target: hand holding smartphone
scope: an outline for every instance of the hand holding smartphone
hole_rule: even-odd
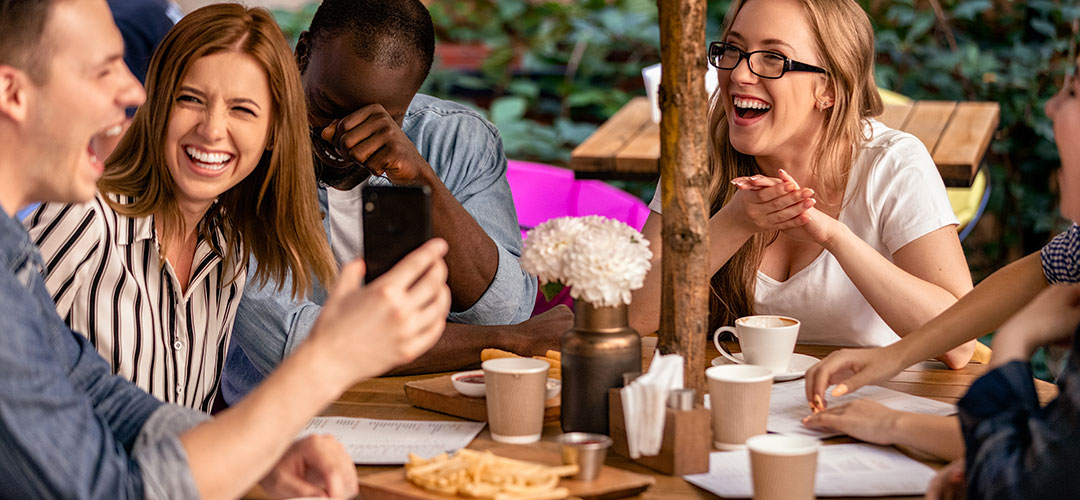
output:
[[[430,190],[426,187],[369,186],[362,189],[363,209],[362,216],[364,256],[366,267],[365,283],[369,283],[390,269],[405,256],[433,237],[431,215]]]

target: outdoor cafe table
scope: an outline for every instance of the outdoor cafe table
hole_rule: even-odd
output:
[[[361,382],[353,387],[323,411],[321,415],[383,419],[452,421],[461,419],[411,406],[404,393],[404,383],[445,374],[386,377]],[[883,385],[894,390],[956,404],[976,379],[988,371],[987,365],[971,364],[960,370],[949,370],[941,362],[927,361],[910,367]],[[713,495],[688,483],[677,476],[667,476],[635,464],[620,456],[608,454],[607,465],[653,476],[657,482],[643,493],[633,498],[648,499],[681,499],[718,498]],[[838,348],[830,346],[810,345],[798,345],[795,351],[821,358]],[[1036,380],[1036,387],[1041,401],[1045,404],[1057,395],[1056,385]],[[558,421],[545,425],[542,442],[556,450],[554,440],[560,432]],[[468,448],[483,449],[496,445],[491,439],[486,427]],[[647,365],[651,358],[657,341],[656,337],[644,337],[643,342],[643,362]],[[362,476],[391,469],[391,466],[357,466],[358,475]],[[718,355],[711,342],[707,342],[706,360],[711,360]],[[826,445],[853,442],[850,438],[834,438],[825,441]],[[940,467],[943,463],[922,460],[935,468]],[[251,492],[251,498],[263,498],[259,491]],[[885,498],[920,498],[916,497],[880,497]]]
[[[926,146],[939,170],[946,185],[952,187],[967,187],[971,185],[999,121],[1000,106],[995,102],[916,101],[905,103],[886,104],[884,113],[877,118],[887,126],[910,133],[920,139]],[[649,101],[644,97],[637,97],[627,103],[572,152],[570,166],[577,178],[656,180],[659,174],[659,159],[660,155],[659,124],[652,122]]]

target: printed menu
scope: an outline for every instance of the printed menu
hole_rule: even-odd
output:
[[[849,496],[903,496],[924,494],[935,473],[933,469],[908,457],[894,448],[865,444],[840,444],[819,447],[814,493],[818,497]],[[752,498],[753,492],[749,455],[746,450],[726,452],[713,452],[710,456],[710,471],[706,473],[684,476],[686,481],[723,497],[734,498]]]
[[[801,420],[811,413],[805,395],[804,380],[774,384],[771,395],[769,418],[767,426],[768,431],[788,435],[810,436],[822,439],[842,435],[841,433],[811,429],[802,425]],[[879,386],[864,386],[856,391],[839,397],[833,397],[827,394],[827,404],[830,408],[859,399],[867,399],[875,401],[895,410],[934,415],[948,416],[956,413],[956,406],[931,399],[907,394]]]
[[[412,452],[426,459],[441,453],[452,453],[467,446],[485,426],[484,422],[462,422],[385,420],[339,417],[316,417],[302,430],[298,438],[314,434],[330,434],[343,444],[356,464],[403,464],[408,462],[408,454]]]

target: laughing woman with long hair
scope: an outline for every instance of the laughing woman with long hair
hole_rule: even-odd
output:
[[[107,161],[95,200],[77,205],[45,204],[24,221],[46,260],[46,283],[60,314],[73,330],[86,334],[116,372],[162,400],[208,411],[214,402],[236,309],[248,279],[292,282],[294,296],[307,294],[315,279],[330,286],[338,272],[324,236],[318,211],[304,97],[298,71],[286,41],[269,12],[233,5],[221,5],[194,11],[169,32],[153,56],[146,83],[147,101],[137,110],[129,131]],[[260,262],[256,276],[246,276],[247,264],[252,256]]]
[[[709,47],[709,62],[718,69],[719,87],[712,96],[710,112],[709,251],[711,296],[710,325],[714,328],[750,314],[782,314],[800,319],[799,342],[869,346],[890,344],[947,308],[973,286],[955,228],[957,224],[935,165],[923,144],[911,135],[893,130],[872,119],[884,110],[873,78],[874,36],[868,17],[854,0],[736,0],[730,7],[720,40]],[[643,288],[634,296],[631,321],[640,332],[653,332],[659,325],[660,266],[655,262]],[[660,195],[655,197],[643,232],[660,249]],[[963,366],[975,347],[969,343],[944,356],[951,366]]]

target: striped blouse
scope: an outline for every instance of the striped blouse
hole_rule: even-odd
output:
[[[212,243],[199,237],[191,269],[191,277],[187,291],[183,293],[171,265],[162,258],[152,216],[133,218],[116,213],[99,194],[90,202],[72,205],[50,203],[42,205],[23,221],[45,261],[45,282],[60,315],[73,330],[85,334],[116,372],[161,400],[209,412],[216,394],[236,311],[246,279],[246,268],[230,283],[234,270],[227,269],[213,247],[224,249],[221,232],[215,232]]]

